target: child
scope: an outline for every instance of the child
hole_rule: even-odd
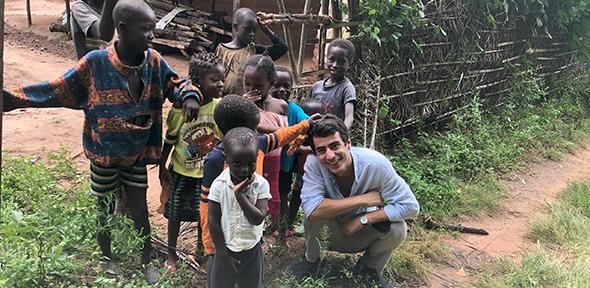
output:
[[[215,121],[222,134],[226,134],[230,130],[237,127],[246,127],[253,130],[258,127],[260,120],[259,110],[253,102],[243,97],[235,95],[227,95],[221,101],[215,109],[214,114]],[[206,157],[204,164],[204,173],[202,182],[200,211],[202,230],[203,228],[203,242],[206,255],[211,255],[215,253],[215,248],[211,239],[208,224],[208,197],[210,188],[213,182],[223,172],[225,161],[224,146],[223,142],[219,142],[211,152]],[[256,164],[256,173],[261,174],[263,170],[262,165],[264,158],[264,154],[293,141],[299,136],[306,134],[311,122],[314,118],[294,126],[278,130],[274,133],[270,134],[265,134],[257,136],[258,146],[258,156]]]
[[[197,120],[189,122],[185,121],[179,103],[175,103],[169,113],[167,120],[167,131],[160,164],[160,180],[164,186],[171,182],[171,192],[166,203],[164,216],[168,219],[168,256],[164,263],[165,268],[176,272],[175,264],[177,260],[176,245],[181,221],[199,222],[199,207],[204,158],[223,136],[215,124],[213,117],[213,111],[219,102],[223,92],[224,68],[214,53],[201,53],[193,56],[189,65],[189,76],[191,80],[181,89],[183,94],[192,91],[202,94],[202,101]],[[199,223],[198,232],[197,251],[202,244],[202,231]],[[170,171],[165,168],[170,152],[173,148]],[[190,85],[191,81],[196,86]]]
[[[246,93],[244,97],[251,99],[257,105],[260,110],[260,122],[258,130],[263,133],[270,133],[275,131],[280,128],[289,127],[287,119],[288,118],[276,112],[284,112],[272,108],[279,108],[276,106],[268,105],[274,102],[279,102],[283,105],[287,104],[283,101],[279,100],[269,96],[269,91],[275,80],[276,73],[273,62],[268,56],[258,55],[254,55],[247,60],[244,66],[244,86]],[[269,213],[271,216],[272,224],[269,228],[270,232],[275,232],[280,212],[279,174],[280,170],[281,152],[279,148],[266,154],[263,165],[264,171],[263,176],[269,181],[272,198],[269,204]]]
[[[329,78],[316,82],[309,93],[308,98],[315,99],[321,102],[324,106],[324,113],[331,113],[343,120],[347,129],[351,128],[354,118],[354,110],[356,102],[356,91],[352,83],[346,78],[346,74],[355,55],[355,48],[351,41],[339,38],[334,40],[329,44],[327,53],[326,65],[329,71]]]
[[[304,165],[308,154],[312,153],[312,149],[309,145],[308,141],[305,141],[302,146],[297,149],[296,160],[297,167],[296,182],[292,192],[289,204],[285,234],[285,238],[295,235],[294,224],[301,202],[301,190],[303,182],[302,177],[304,173]],[[323,106],[319,101],[312,99],[304,99],[300,104],[301,110],[302,108],[305,114],[310,115],[321,114],[323,111]],[[290,181],[288,185],[292,185]],[[292,181],[292,178],[288,179]]]
[[[255,173],[257,160],[257,138],[254,131],[245,127],[240,127],[230,130],[224,137],[225,155],[229,168],[226,168],[212,184],[209,196],[209,225],[216,249],[209,281],[209,288],[224,287],[234,287],[236,283],[241,287],[262,287],[263,265],[263,254],[260,241],[262,237],[264,219],[268,208],[268,201],[271,197],[269,189],[269,183],[261,176]]]
[[[279,99],[288,104],[288,125],[291,126],[301,122],[309,118],[308,114],[305,113],[301,107],[290,100],[293,77],[289,69],[283,66],[276,66],[275,80],[269,92],[272,97],[269,98]],[[280,212],[281,217],[287,215],[288,207],[288,197],[291,190],[294,166],[296,155],[288,155],[287,151],[287,147],[284,147],[281,153],[281,157],[280,161],[281,165],[281,169],[279,175]],[[290,223],[284,231],[285,238],[291,236],[293,233],[292,223]],[[290,203],[294,203],[292,199]]]
[[[225,94],[234,94],[243,95],[243,90],[242,81],[240,72],[244,63],[251,55],[266,53],[274,60],[278,59],[286,53],[288,48],[285,42],[271,30],[266,26],[261,24],[255,12],[248,8],[241,8],[235,11],[232,25],[234,37],[231,42],[220,44],[216,50],[216,54],[221,60],[226,69]],[[256,44],[254,43],[257,25],[260,26],[263,32],[268,36],[272,43],[271,47]]]
[[[91,161],[91,192],[97,196],[99,230],[97,238],[105,262],[100,265],[106,270],[115,270],[111,250],[111,238],[107,226],[107,213],[113,209],[111,198],[106,196],[123,188],[127,193],[130,210],[137,232],[145,239],[141,257],[141,264],[148,264],[151,252],[150,233],[146,201],[147,181],[146,164],[159,164],[162,136],[161,113],[164,98],[172,100],[175,88],[180,82],[176,74],[155,50],[148,49],[148,43],[152,40],[156,17],[150,7],[142,1],[132,0],[120,0],[114,8],[113,15],[120,40],[106,50],[97,50],[90,52],[78,62],[77,66],[56,80],[15,89],[11,93],[3,91],[4,111],[25,107],[64,107],[83,110],[85,115],[83,142],[85,154]],[[188,94],[183,103],[185,112],[191,120],[198,108],[199,98]],[[149,283],[155,283],[160,274],[154,266],[146,266],[144,273]]]

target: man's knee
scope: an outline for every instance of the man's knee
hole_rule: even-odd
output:
[[[395,246],[396,247],[400,245],[405,239],[407,235],[407,225],[405,221],[401,221],[399,222],[392,222],[390,225],[390,231],[384,235],[381,239],[390,239],[391,241]]]

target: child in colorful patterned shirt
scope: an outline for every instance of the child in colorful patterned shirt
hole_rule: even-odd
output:
[[[162,58],[158,52],[147,47],[152,38],[157,16],[145,2],[136,0],[120,0],[112,12],[120,40],[106,50],[97,50],[90,52],[80,60],[76,66],[56,80],[14,89],[9,92],[3,90],[4,112],[26,107],[63,107],[83,110],[85,117],[83,137],[84,152],[91,162],[91,192],[97,196],[99,228],[97,238],[103,257],[102,268],[108,271],[116,271],[111,250],[111,236],[107,216],[114,209],[111,195],[122,188],[127,192],[130,211],[137,231],[144,240],[141,258],[141,265],[149,264],[151,254],[150,231],[146,198],[147,186],[147,173],[145,165],[159,163],[162,138],[162,105],[165,98],[172,101],[175,89],[181,82],[177,75]],[[200,98],[187,95],[183,102],[183,108],[188,119],[192,119],[198,110]],[[146,265],[144,271],[148,283],[156,283],[159,277],[159,271],[151,265]]]

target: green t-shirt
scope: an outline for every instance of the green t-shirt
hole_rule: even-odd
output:
[[[181,108],[172,108],[168,114],[167,123],[167,129],[165,142],[174,145],[171,162],[174,171],[182,175],[197,178],[203,178],[203,165],[205,157],[214,147],[217,142],[222,139],[222,134],[216,125],[213,116],[214,109],[222,99],[217,98],[206,104],[200,107],[198,118],[191,122],[185,122]]]

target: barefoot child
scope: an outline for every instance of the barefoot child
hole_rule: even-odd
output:
[[[209,227],[216,247],[217,247],[209,280],[209,288],[217,288],[234,287],[236,283],[241,287],[262,287],[263,265],[263,254],[260,241],[262,237],[264,219],[268,209],[268,201],[271,197],[268,183],[265,178],[255,173],[257,160],[258,142],[254,131],[245,127],[239,127],[231,130],[224,136],[225,155],[228,166],[212,184],[209,196]]]
[[[259,110],[253,102],[243,97],[235,95],[226,95],[214,110],[214,118],[217,125],[223,134],[225,134],[232,129],[238,127],[246,127],[253,130],[258,127],[260,120]],[[211,185],[216,178],[222,173],[225,163],[224,145],[222,140],[215,147],[206,157],[204,164],[204,172],[202,184],[201,200],[200,209],[201,223],[203,231],[203,242],[206,254],[213,255],[215,251],[208,224],[208,197]],[[310,121],[305,121],[297,125],[279,130],[271,134],[265,134],[257,136],[258,146],[258,153],[256,165],[256,173],[261,174],[263,170],[262,165],[264,158],[264,154],[289,143],[301,135],[305,135],[310,125]]]
[[[163,265],[171,271],[176,271],[175,264],[177,260],[176,245],[181,221],[199,222],[199,207],[204,158],[223,136],[215,124],[213,117],[213,111],[219,102],[223,92],[224,68],[214,53],[201,53],[192,56],[189,66],[189,76],[191,80],[181,90],[180,94],[193,93],[199,93],[203,96],[198,116],[195,120],[187,122],[182,114],[181,103],[175,103],[169,113],[167,120],[167,131],[160,164],[160,180],[164,186],[171,182],[171,192],[166,202],[164,215],[168,220],[168,256]],[[202,232],[200,224],[198,224],[198,233],[197,250],[200,250],[202,243]],[[172,150],[172,155],[170,171],[165,168],[169,155]]]
[[[309,93],[308,98],[315,99],[321,102],[324,106],[324,113],[331,113],[343,120],[348,130],[351,127],[354,119],[354,112],[356,101],[356,90],[352,83],[346,78],[346,74],[355,55],[355,50],[354,46],[350,41],[340,38],[334,40],[329,44],[327,53],[326,65],[329,71],[329,78],[316,82]]]
[[[216,50],[216,54],[221,60],[226,69],[226,82],[225,95],[230,94],[234,94],[243,95],[243,89],[241,75],[241,69],[248,58],[253,55],[266,53],[274,60],[278,59],[286,53],[288,48],[284,41],[265,25],[261,24],[255,12],[248,8],[240,8],[235,12],[232,25],[234,37],[231,42],[220,44]],[[272,43],[272,46],[265,46],[254,43],[257,27],[260,27],[264,33],[268,36]]]
[[[255,55],[248,58],[243,69],[244,79],[245,97],[251,100],[256,104],[260,111],[260,123],[257,131],[264,133],[270,133],[275,131],[280,128],[289,127],[287,117],[277,113],[282,111],[277,110],[278,106],[272,106],[273,102],[281,102],[282,106],[287,103],[269,96],[269,91],[275,80],[276,73],[273,62],[268,56],[260,55]],[[279,175],[280,170],[281,152],[279,148],[266,154],[263,163],[263,176],[269,181],[272,198],[269,203],[269,213],[271,216],[271,225],[268,231],[272,233],[277,230],[278,220],[280,212]]]
[[[3,91],[4,111],[25,107],[64,107],[83,110],[85,115],[83,142],[85,154],[91,161],[90,168],[91,192],[97,196],[99,229],[97,239],[105,262],[101,266],[108,270],[115,270],[111,250],[111,235],[107,225],[107,215],[113,209],[110,195],[123,187],[127,193],[130,210],[137,232],[145,239],[142,249],[141,264],[148,264],[151,252],[150,229],[146,199],[147,177],[146,164],[159,164],[162,141],[161,113],[164,99],[173,100],[174,89],[180,82],[176,74],[156,51],[148,48],[148,43],[152,40],[156,17],[150,7],[141,0],[121,0],[115,6],[113,16],[120,40],[107,49],[89,52],[75,67],[56,80],[14,89],[10,92]],[[190,120],[198,108],[199,99],[188,95],[183,104],[187,115]],[[144,266],[145,279],[150,283],[156,283],[159,273],[154,266]]]
[[[269,99],[281,99],[284,103],[288,103],[288,125],[292,126],[309,118],[308,114],[306,114],[300,106],[290,99],[293,77],[289,69],[283,66],[276,66],[275,80],[269,92],[271,96]],[[287,147],[284,147],[281,152],[281,169],[279,175],[280,212],[281,217],[284,218],[288,213],[289,194],[291,191],[294,168],[294,164],[296,159],[296,155],[288,155]],[[293,233],[292,223],[287,223],[287,227],[281,227],[280,232],[284,233],[285,238],[291,236]],[[299,197],[293,193],[291,203],[293,203],[294,197]]]

